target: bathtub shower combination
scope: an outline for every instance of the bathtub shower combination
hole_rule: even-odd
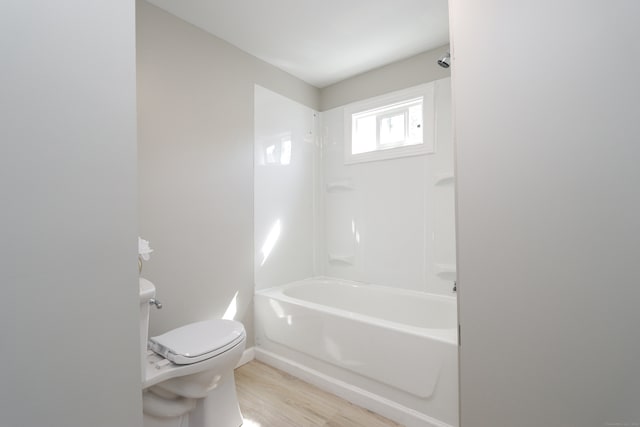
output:
[[[322,277],[313,278],[259,291],[255,295],[257,322],[257,357],[368,408],[408,426],[440,426],[457,425],[457,326],[455,298]]]
[[[287,98],[258,86],[255,91],[254,226],[255,243],[255,348],[256,358],[408,427],[449,427],[458,425],[457,334],[456,298],[453,291],[455,278],[454,173],[449,79],[443,79],[318,113]],[[371,153],[358,145],[378,132],[409,128],[410,123],[418,144]],[[353,128],[371,131],[353,138]]]

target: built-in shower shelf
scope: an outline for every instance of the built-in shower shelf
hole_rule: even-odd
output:
[[[351,180],[342,180],[338,181],[327,182],[326,187],[327,192],[344,191],[350,191],[354,190]]]
[[[451,281],[455,281],[457,276],[456,265],[454,264],[435,264],[436,274],[440,279]]]
[[[455,176],[452,174],[444,174],[442,175],[436,175],[435,180],[435,185],[441,185],[452,184],[455,180]]]
[[[334,264],[336,264],[353,265],[355,260],[355,255],[333,254],[328,254],[328,259],[329,263]]]

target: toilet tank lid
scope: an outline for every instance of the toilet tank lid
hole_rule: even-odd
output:
[[[234,346],[245,337],[245,331],[242,323],[233,320],[217,319],[192,323],[155,337],[150,338],[149,342],[151,350],[179,364],[194,363],[214,356]]]

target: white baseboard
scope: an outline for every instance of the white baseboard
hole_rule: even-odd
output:
[[[239,361],[236,366],[236,368],[238,368],[243,365],[255,359],[255,347],[251,347],[246,349],[245,349]]]
[[[454,427],[445,423],[385,398],[327,375],[271,352],[255,347],[252,349],[254,357],[258,360],[292,375],[304,381],[362,407],[372,411],[408,427]]]

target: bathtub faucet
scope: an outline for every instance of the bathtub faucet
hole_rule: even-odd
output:
[[[453,284],[453,290],[452,290],[454,293],[457,292],[457,281],[454,281]]]

